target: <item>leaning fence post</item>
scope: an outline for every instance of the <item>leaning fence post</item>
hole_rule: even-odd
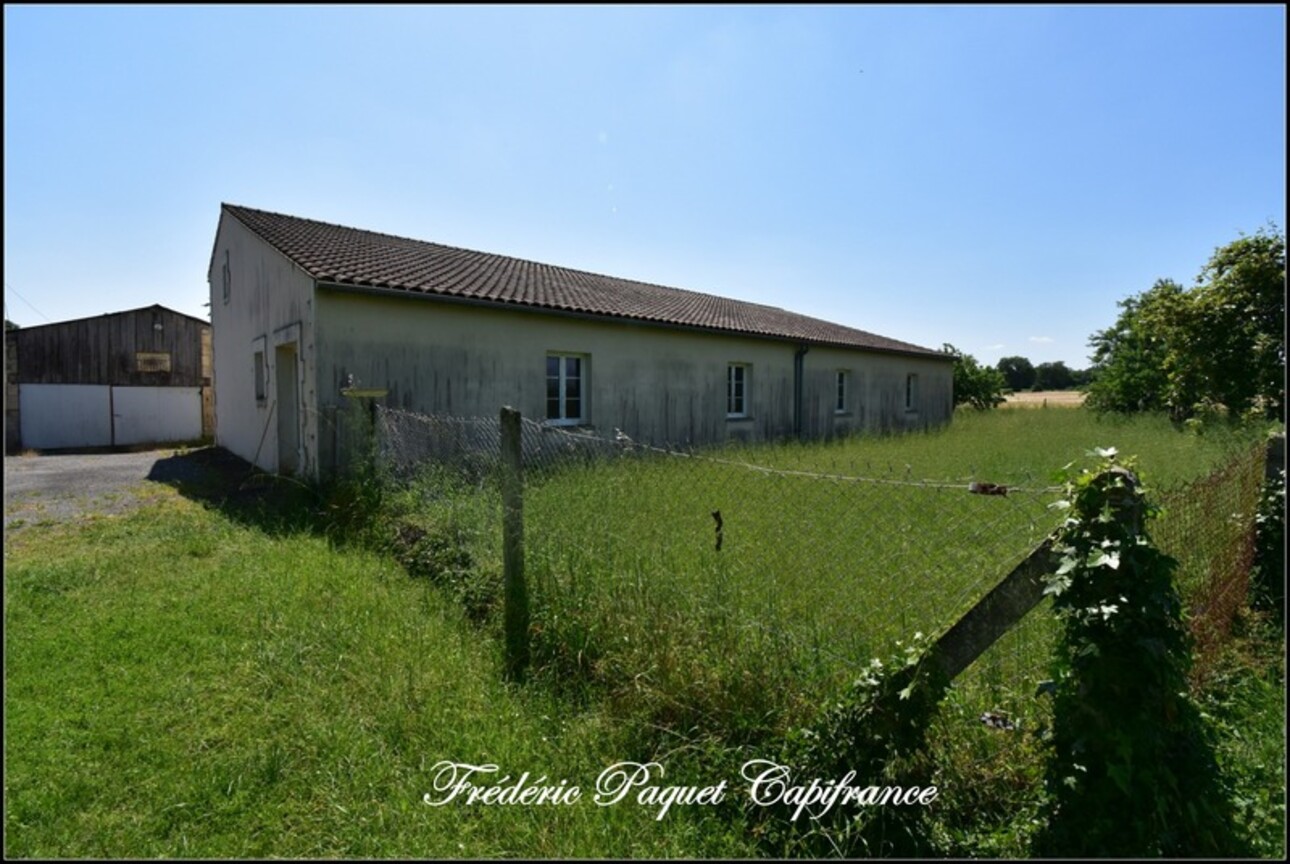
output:
[[[509,680],[522,681],[529,661],[529,609],[524,570],[523,541],[523,477],[520,412],[507,406],[502,408],[500,414],[502,470],[504,591],[505,675]]]

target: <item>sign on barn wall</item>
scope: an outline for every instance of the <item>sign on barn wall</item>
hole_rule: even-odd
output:
[[[167,352],[136,352],[136,372],[171,372],[171,354]]]

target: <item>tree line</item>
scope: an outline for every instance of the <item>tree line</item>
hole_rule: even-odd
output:
[[[1115,324],[1090,336],[1093,364],[1086,370],[1073,370],[1060,361],[1035,365],[1023,356],[1004,357],[992,368],[947,343],[942,350],[954,356],[954,402],[984,409],[1003,403],[1005,391],[1083,389],[1088,393],[1086,404],[1094,410],[1120,412],[1165,411],[1179,421],[1207,411],[1223,410],[1233,417],[1253,413],[1285,421],[1285,312],[1286,278],[1284,234],[1274,225],[1217,248],[1189,289],[1170,279],[1160,279],[1151,289],[1118,302],[1121,312]]]

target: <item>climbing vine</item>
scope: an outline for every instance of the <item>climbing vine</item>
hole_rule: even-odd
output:
[[[1176,562],[1153,546],[1145,524],[1155,512],[1129,461],[1119,462],[1114,448],[1094,451],[1099,464],[1067,479],[1067,518],[1054,544],[1058,564],[1046,583],[1063,628],[1054,658],[1054,719],[1046,777],[1049,806],[1047,826],[1038,839],[1037,854],[1080,857],[1240,855],[1244,846],[1233,834],[1229,798],[1215,760],[1212,733],[1187,691],[1191,644],[1181,602],[1173,581]]]
[[[887,660],[873,658],[843,694],[822,710],[813,724],[789,734],[781,761],[793,767],[801,777],[829,779],[853,775],[858,786],[891,785],[927,788],[934,768],[925,751],[926,734],[947,684],[938,664],[929,661],[930,642],[920,632],[907,644],[899,640]],[[836,807],[817,817],[799,816],[788,806],[757,814],[762,823],[755,828],[768,852],[777,856],[910,857],[930,855],[925,806]]]

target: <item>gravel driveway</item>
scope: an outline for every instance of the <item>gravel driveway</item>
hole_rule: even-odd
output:
[[[90,513],[119,513],[139,503],[139,494],[152,482],[168,483],[197,482],[204,469],[202,451],[186,452],[166,449],[126,453],[8,456],[4,457],[4,525],[6,529],[18,522],[63,521]]]

